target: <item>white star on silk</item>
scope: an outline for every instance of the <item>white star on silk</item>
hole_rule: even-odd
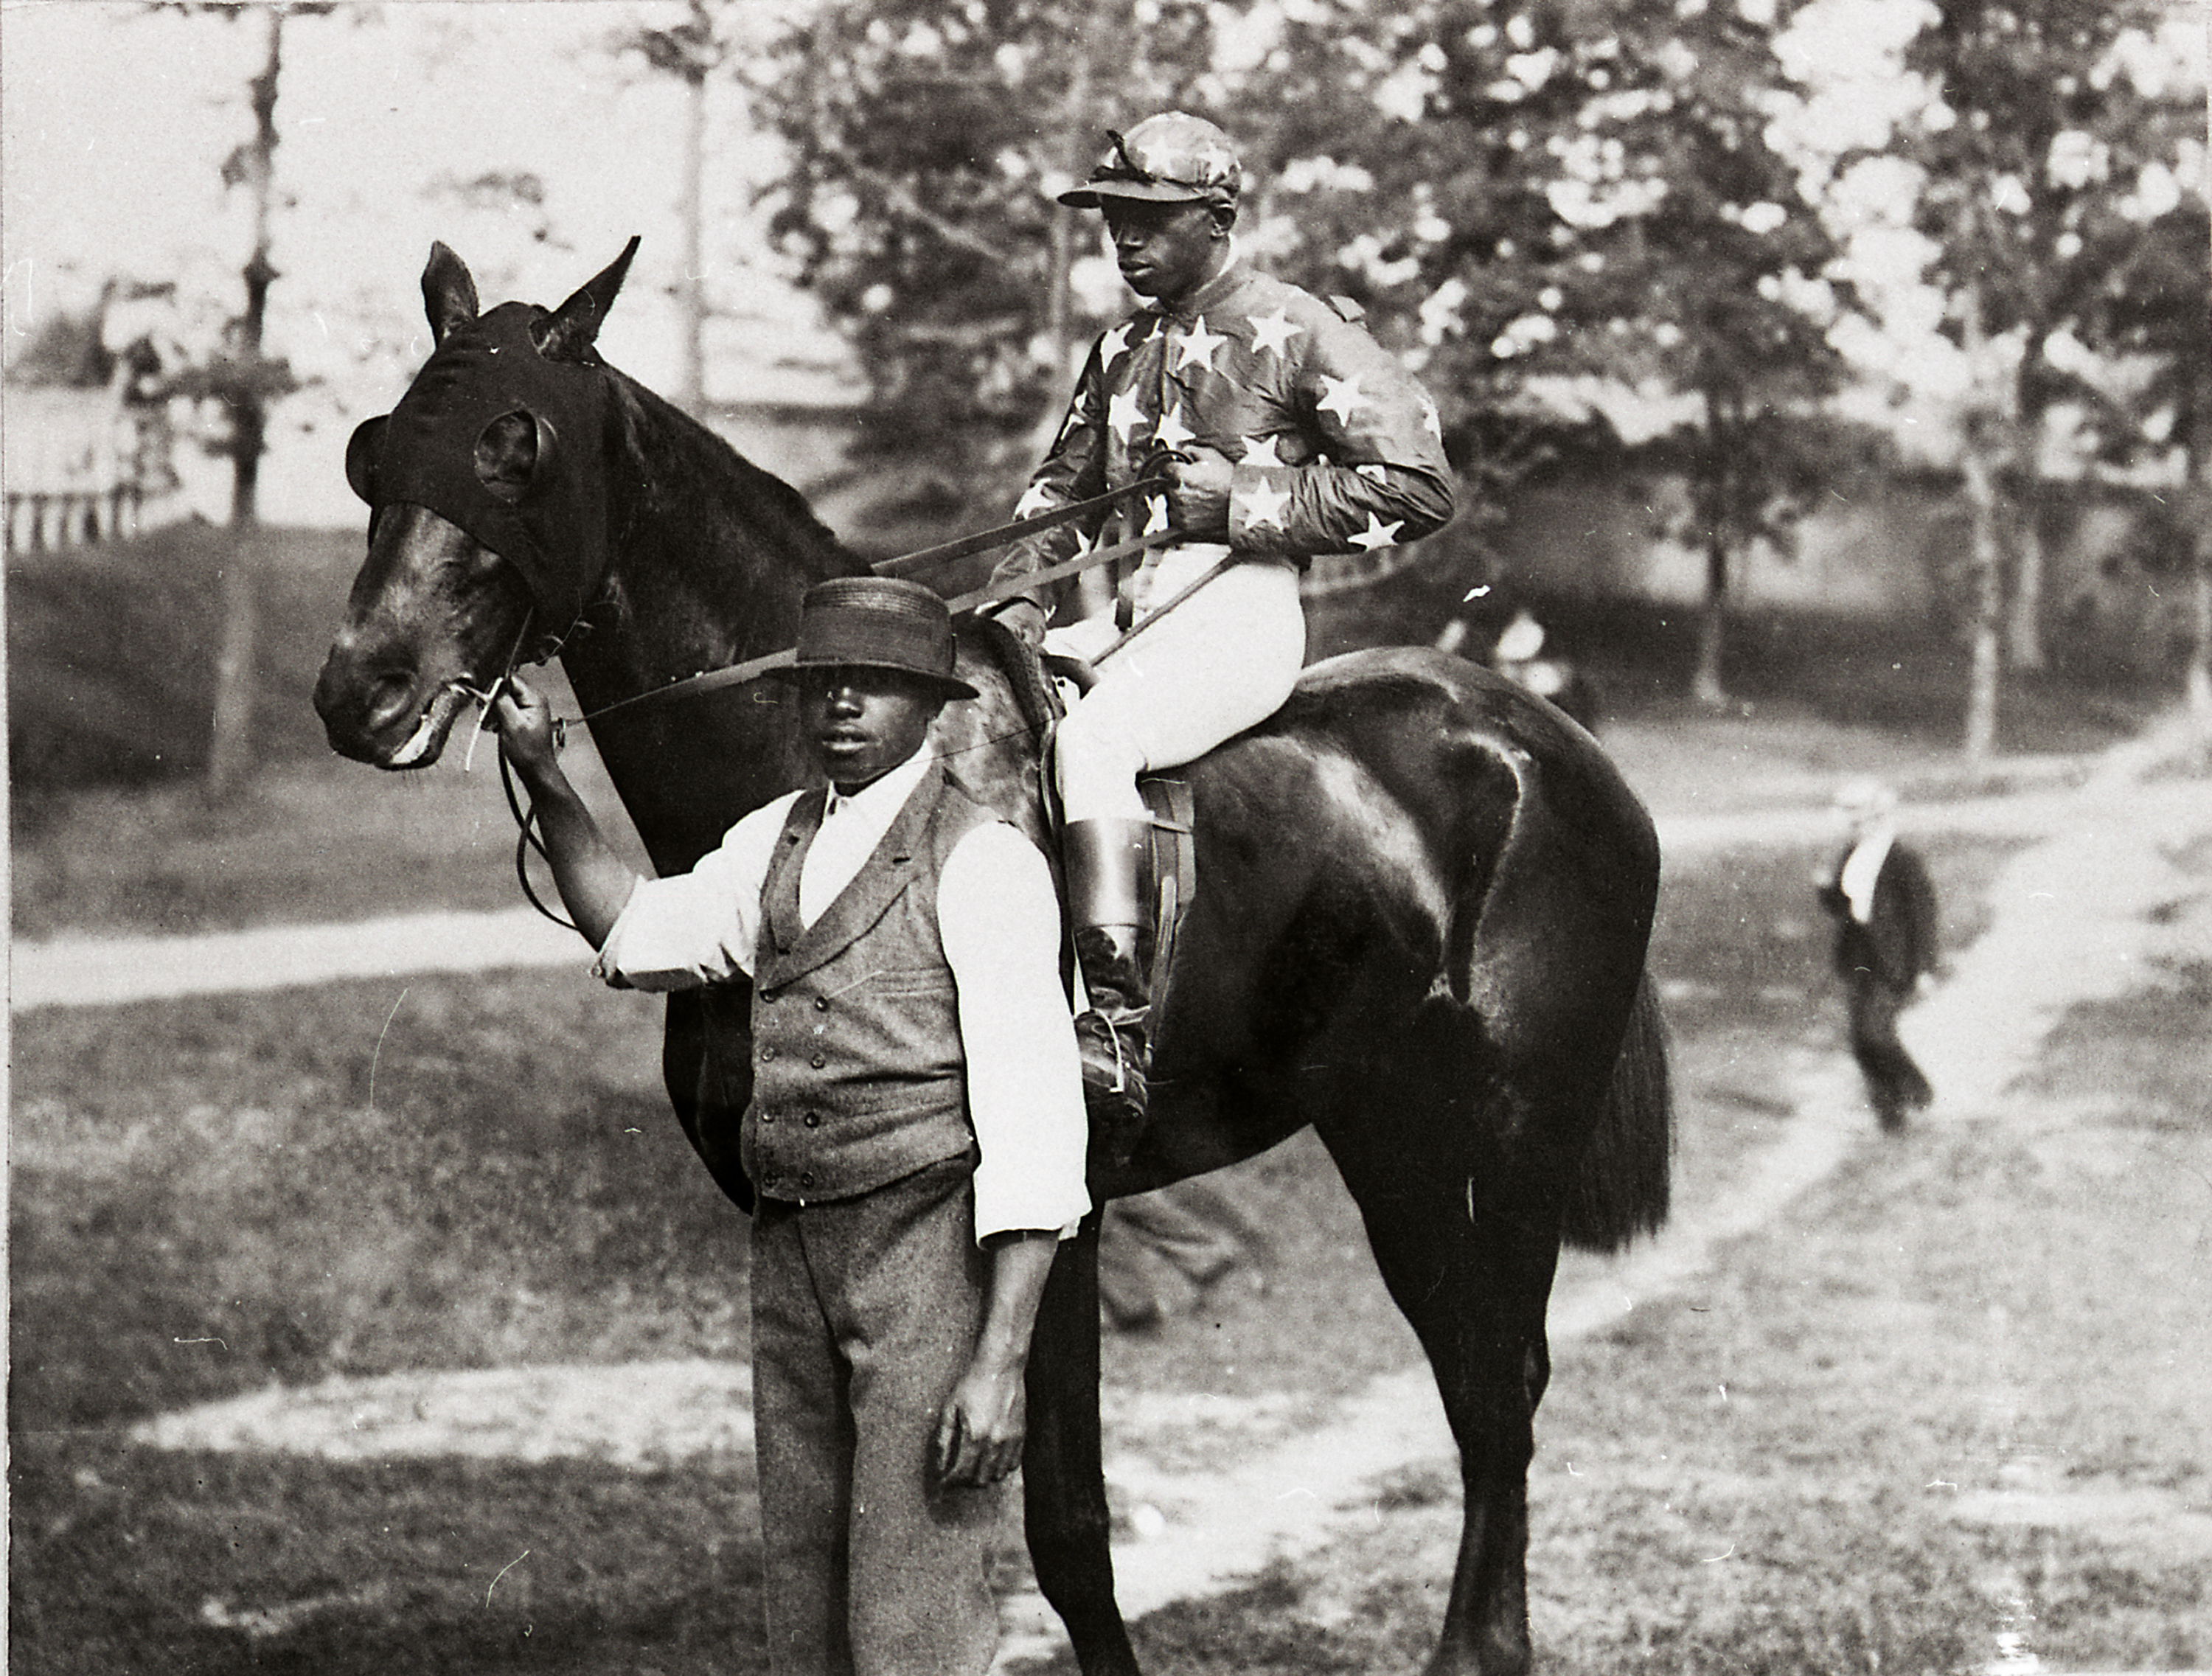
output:
[[[1231,340],[1225,335],[1209,332],[1201,314],[1176,344],[1177,357],[1174,370],[1181,372],[1195,364],[1207,370],[1212,370],[1212,355],[1218,348]]]
[[[1293,337],[1303,333],[1305,329],[1290,320],[1285,311],[1279,307],[1273,314],[1264,317],[1246,317],[1255,333],[1255,348],[1269,351],[1279,355],[1286,353],[1289,341]]]
[[[1285,464],[1279,455],[1279,435],[1272,434],[1267,436],[1247,439],[1242,458],[1243,464],[1267,468],[1284,468]]]
[[[1387,483],[1389,480],[1388,468],[1381,464],[1370,462],[1358,465],[1353,468],[1356,474],[1370,481]]]
[[[1182,419],[1179,403],[1162,416],[1155,434],[1155,441],[1169,448],[1179,448],[1184,443],[1193,440],[1198,434],[1190,429]]]
[[[1056,498],[1048,485],[1039,483],[1030,485],[1014,508],[1013,516],[1017,520],[1048,509],[1058,504]]]
[[[1125,320],[1104,333],[1100,341],[1099,352],[1102,368],[1110,368],[1113,361],[1128,351],[1128,341],[1132,323]]]
[[[1169,527],[1169,506],[1165,496],[1152,496],[1146,499],[1147,519],[1146,526],[1140,533],[1147,536],[1165,531]]]
[[[1113,393],[1109,404],[1109,428],[1126,443],[1145,422],[1146,416],[1134,392],[1122,391]]]
[[[1379,548],[1395,544],[1398,532],[1402,527],[1403,520],[1395,520],[1387,525],[1382,524],[1377,515],[1370,512],[1368,517],[1368,528],[1364,531],[1352,534],[1350,537],[1351,543],[1370,553]]]
[[[1323,373],[1324,394],[1316,404],[1321,410],[1335,411],[1340,423],[1349,424],[1354,413],[1363,408],[1373,405],[1372,400],[1359,389],[1358,377],[1338,380]]]
[[[1245,528],[1255,529],[1268,526],[1281,529],[1285,527],[1284,516],[1291,497],[1288,492],[1276,488],[1264,479],[1244,494],[1243,498]]]

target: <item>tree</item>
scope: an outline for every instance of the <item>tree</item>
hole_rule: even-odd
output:
[[[2034,514],[2048,421],[2062,402],[2099,403],[2081,366],[2124,348],[2114,329],[2135,307],[2114,305],[2112,289],[2166,284],[2158,265],[2126,259],[2152,231],[2146,209],[2185,172],[2180,144],[2203,126],[2202,88],[2192,100],[2154,86],[2129,45],[2154,39],[2167,14],[2154,0],[2057,5],[2018,0],[1936,0],[1935,20],[1907,51],[1907,64],[1925,79],[1934,96],[1899,132],[1900,149],[1923,172],[1914,223],[1936,246],[1928,277],[1949,298],[1946,330],[1964,353],[1974,382],[1963,422],[1962,474],[1972,516],[1975,610],[1965,750],[1978,760],[1995,749],[2002,655],[2024,669],[2041,666],[2041,549]],[[2187,295],[2204,295],[2203,246]],[[2014,560],[2008,610],[2005,559]]]
[[[1283,113],[1273,133],[1277,169],[1294,182],[1334,178],[1344,191],[1304,193],[1297,224],[1341,242],[1304,263],[1328,288],[1350,290],[1425,363],[1470,458],[1474,437],[1521,440],[1487,462],[1493,491],[1541,455],[1540,443],[1592,418],[1659,439],[1648,457],[1685,475],[1692,491],[1685,534],[1705,549],[1707,580],[1693,690],[1706,703],[1723,702],[1722,655],[1732,569],[1752,538],[1786,539],[1790,514],[1818,480],[1829,437],[1819,409],[1843,373],[1825,328],[1850,293],[1822,277],[1838,249],[1769,129],[1786,81],[1773,46],[1788,9],[1620,0],[1551,0],[1504,6],[1437,0],[1380,15],[1346,1],[1303,10],[1260,106]],[[1407,210],[1376,228],[1376,201]]]
[[[1074,264],[1075,219],[1050,203],[1049,189],[1096,155],[1104,124],[1191,97],[1207,59],[1211,9],[1200,0],[983,0],[954,8],[930,0],[824,0],[758,61],[750,79],[757,110],[788,149],[793,166],[778,191],[769,228],[831,320],[854,342],[871,386],[870,418],[859,450],[916,506],[946,509],[1001,490],[1010,472],[1026,470],[1039,417],[1065,402],[1069,371],[1065,348],[1082,334],[1072,314],[1066,276]],[[1110,57],[1112,104],[1095,101]]]
[[[283,62],[283,32],[289,16],[328,14],[334,4],[289,4],[155,7],[191,12],[212,11],[232,21],[248,15],[259,17],[264,33],[262,66],[247,84],[253,131],[226,158],[221,175],[226,187],[244,187],[251,207],[250,250],[241,271],[244,305],[226,327],[216,353],[171,377],[167,392],[219,407],[224,418],[220,446],[231,465],[233,483],[230,527],[238,537],[223,572],[223,634],[217,654],[207,788],[211,801],[226,802],[240,790],[252,768],[252,701],[259,587],[251,532],[258,523],[258,478],[271,409],[300,386],[287,360],[268,353],[265,343],[268,297],[279,272],[274,264],[275,160],[279,137],[275,118]]]
[[[685,90],[685,115],[678,208],[684,240],[677,291],[683,326],[678,388],[672,393],[678,404],[696,416],[704,409],[704,338],[709,312],[704,231],[708,134],[707,111],[708,82],[731,65],[744,39],[729,32],[738,21],[734,8],[712,6],[708,0],[687,0],[686,15],[678,22],[662,28],[642,24],[616,33],[616,50],[640,57],[651,71],[675,78]]]

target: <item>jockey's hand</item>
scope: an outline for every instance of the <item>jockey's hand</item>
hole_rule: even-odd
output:
[[[1169,469],[1172,479],[1169,491],[1170,521],[1174,527],[1190,537],[1206,539],[1224,538],[1229,532],[1230,501],[1234,467],[1225,456],[1211,449],[1195,448],[1170,460]]]
[[[1048,621],[1045,611],[1034,602],[1025,598],[1017,598],[1004,604],[994,612],[998,620],[1013,632],[1032,650],[1042,647]]]
[[[494,703],[491,720],[498,730],[506,755],[525,778],[535,780],[555,770],[556,754],[551,707],[519,677],[511,676],[504,682]]]

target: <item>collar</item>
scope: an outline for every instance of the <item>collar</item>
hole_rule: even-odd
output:
[[[823,816],[824,823],[843,815],[880,815],[886,823],[914,793],[935,759],[934,753],[926,747],[852,794],[840,793],[833,785],[827,788]]]

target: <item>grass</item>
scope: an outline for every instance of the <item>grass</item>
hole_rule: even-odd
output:
[[[12,1428],[17,1667],[28,1670],[752,1670],[750,1488],[743,1462],[655,1476],[572,1463],[535,1467],[410,1462],[376,1470],[296,1460],[169,1457],[119,1442],[116,1424],[181,1403],[338,1373],[744,1353],[743,1219],[714,1194],[676,1130],[658,1084],[656,1007],[558,972],[334,985],[277,998],[198,998],[116,1011],[43,1011],[16,1021]],[[1231,1284],[1162,1331],[1109,1340],[1109,1377],[1127,1388],[1341,1393],[1419,1356],[1375,1275],[1355,1211],[1310,1137],[1243,1167],[1248,1207],[1272,1233],[1266,1294]],[[1686,1199],[1724,1192],[1732,1164],[1785,1120],[1704,1091],[1774,1085],[1779,1057],[1836,1028],[1807,981],[1819,949],[1803,914],[1805,856],[1721,855],[1674,878],[1656,961],[1662,977],[1698,987],[1677,1008],[1686,1101],[1680,1167]],[[1249,1669],[1319,1669],[1331,1630],[1297,1618],[1252,1638],[1262,1601],[1235,1595],[1213,1606],[1175,1609],[1151,1633],[1213,1649],[1251,1646]],[[1937,852],[1936,870],[1963,933],[1997,850],[1978,841]],[[1400,1599],[1367,1603],[1382,1643],[1416,1660],[1436,1603],[1411,1582]],[[1624,1349],[1620,1375],[1563,1367],[1553,1400],[1611,1375],[1661,1400],[1650,1345]],[[1449,1517],[1457,1499],[1450,1484],[1405,1489],[1411,1517]],[[1449,1561],[1422,1554],[1397,1573],[1440,1586]],[[1553,1552],[1542,1564],[1559,1576],[1611,1558]],[[528,1548],[533,1557],[476,1606],[495,1570]],[[1338,1655],[1348,1668],[1379,1649],[1365,1639]],[[1644,1460],[1634,1503],[1668,1467]],[[251,1613],[306,1601],[296,1623]]]
[[[270,762],[297,761],[322,752],[321,730],[307,701],[363,550],[359,532],[263,527],[242,540],[228,529],[196,521],[166,527],[132,542],[10,556],[7,568],[10,779],[19,798],[89,785],[149,785],[194,777],[205,768],[224,570],[239,562],[252,568],[260,582],[254,723],[257,743]]]
[[[338,1373],[737,1353],[745,1342],[742,1218],[712,1193],[668,1110],[657,1069],[658,1005],[643,997],[604,993],[574,972],[332,985],[283,997],[213,996],[129,1009],[46,1011],[16,1020],[10,1233],[13,1255],[11,1421],[21,1430],[100,1425],[196,1400]]]
[[[183,1402],[342,1372],[743,1352],[743,1220],[706,1185],[659,1090],[655,1007],[562,972],[374,984],[19,1017],[13,1031],[11,1668],[28,1672],[757,1671],[757,1552],[747,1464],[709,1460],[678,1471],[414,1461],[378,1467],[153,1453],[123,1442],[118,1423]],[[2203,1320],[2176,1218],[2203,1174],[2203,977],[2179,993],[2077,1015],[2052,1056],[2051,1110],[2132,1114],[2090,1126],[2130,1168],[2100,1173],[2063,1132],[1966,1128],[1868,1152],[1781,1227],[1742,1242],[1703,1295],[1565,1350],[1541,1424],[1532,1571],[1539,1645],[1560,1667],[1591,1670],[1923,1671],[1977,1668],[2015,1595],[2053,1666],[2212,1659],[2203,1585],[2183,1556],[2121,1549],[2082,1530],[1962,1523],[1929,1480],[1991,1486],[2041,1438],[2068,1439],[2067,1483],[2150,1485],[2203,1504],[2212,1440],[2191,1404],[2188,1323]],[[202,926],[513,901],[505,813],[489,780],[444,768],[398,783],[322,755],[303,698],[353,548],[299,559],[300,634],[268,639],[275,764],[236,810],[205,811],[169,758],[139,790],[64,790],[16,799],[16,928]],[[1788,1120],[1770,1098],[1788,1054],[1837,1047],[1808,881],[1815,848],[1708,853],[1671,867],[1654,962],[1672,993],[1686,1108],[1680,1166],[1684,1199],[1725,1193],[1735,1165]],[[1656,804],[1705,808],[1691,787],[1751,804],[1858,767],[1939,775],[1948,749],[1924,720],[1951,672],[1911,665],[1918,698],[1881,679],[1879,646],[1760,632],[1741,642],[1749,713],[1709,718],[1665,695],[1683,645],[1675,628],[1623,614],[1618,643],[1623,758]],[[1346,1388],[1416,1354],[1373,1275],[1355,1212],[1309,1143],[1243,1167],[1275,1245],[1267,1294],[1223,1287],[1202,1312],[1107,1347],[1112,1377],[1156,1389]],[[1154,1671],[1297,1672],[1415,1666],[1429,1649],[1456,1525],[1456,1486],[1414,1478],[1395,1487],[1385,1527],[1237,1594],[1157,1614],[1139,1632]],[[2133,699],[2096,711],[2052,683],[2011,712],[2012,750],[2105,743]],[[1934,849],[1952,940],[1970,937],[2003,845],[1971,840]],[[60,597],[28,605],[10,571],[11,634]],[[137,603],[119,566],[104,599]]]
[[[1662,1301],[1559,1353],[1532,1479],[1531,1619],[1546,1667],[1590,1673],[1759,1672],[1795,1676],[1983,1671],[2012,1634],[2050,1670],[2201,1668],[2212,1656],[2212,1409],[2207,1409],[2203,1231],[2212,1141],[2203,1123],[2212,1048],[2201,1027],[2212,968],[2173,974],[2173,988],[2077,1010],[2061,1029],[2024,1109],[1918,1133],[1910,1145],[1868,1147],[1776,1226],[1742,1240],[1691,1295]],[[1437,1472],[1397,1490],[1395,1517],[1233,1595],[1170,1607],[1141,1625],[1139,1643],[1155,1676],[1413,1667],[1429,1651],[1456,1534],[1456,1487]]]

